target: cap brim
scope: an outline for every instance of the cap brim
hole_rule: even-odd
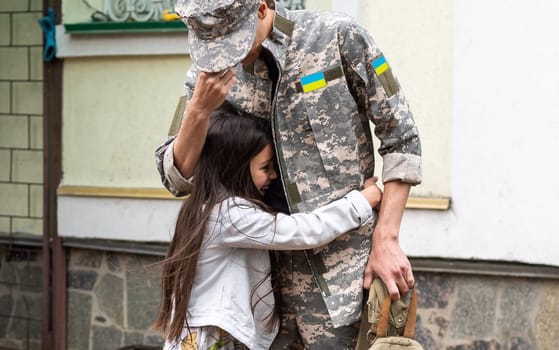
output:
[[[255,39],[256,33],[257,14],[256,11],[252,17],[245,20],[241,28],[236,31],[220,37],[209,40],[205,40],[199,39],[193,31],[189,31],[188,36],[188,40],[190,47],[190,53],[193,64],[197,69],[206,72],[219,72],[237,65],[246,57],[251,49]]]

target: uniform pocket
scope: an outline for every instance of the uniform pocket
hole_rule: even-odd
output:
[[[345,79],[341,78],[329,82],[326,87],[306,93],[303,98],[309,127],[311,128],[325,171],[331,181],[342,181],[346,187],[349,181],[360,184],[359,149],[360,137],[364,135],[363,124],[358,114],[357,105],[349,91]]]

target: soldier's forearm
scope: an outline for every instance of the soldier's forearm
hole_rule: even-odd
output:
[[[398,240],[401,221],[402,219],[405,206],[411,186],[409,184],[397,181],[384,183],[384,191],[378,220],[373,238],[374,241],[387,239]]]
[[[189,178],[193,175],[197,163],[200,157],[209,125],[210,114],[187,109],[173,147],[173,153],[175,165],[184,178]]]

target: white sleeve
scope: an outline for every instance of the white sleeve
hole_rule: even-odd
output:
[[[342,198],[309,213],[299,213],[291,215],[279,214],[275,216],[258,208],[253,204],[243,199],[233,198],[223,202],[220,209],[221,221],[219,236],[219,240],[228,246],[235,247],[281,250],[298,250],[314,248],[328,243],[339,236],[368,222],[373,217],[373,212],[367,200],[359,191],[352,191]]]

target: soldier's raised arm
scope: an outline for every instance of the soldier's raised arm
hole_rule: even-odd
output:
[[[192,185],[191,178],[193,174],[206,138],[210,114],[222,104],[235,81],[235,69],[230,69],[224,72],[212,73],[201,72],[197,78],[193,92],[187,101],[184,113],[177,135],[169,138],[165,143],[156,150],[156,162],[163,184],[173,195],[178,196],[188,194]]]

